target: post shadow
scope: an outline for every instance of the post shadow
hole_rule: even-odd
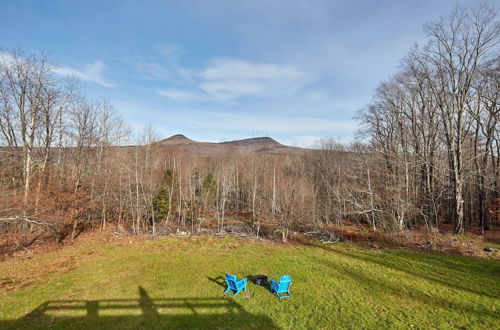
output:
[[[24,316],[17,319],[8,319],[8,315],[4,315],[5,319],[0,319],[0,329],[15,329],[22,328],[39,329],[56,328],[89,329],[187,329],[227,328],[250,329],[260,328],[265,329],[281,329],[271,318],[262,314],[253,314],[248,312],[238,303],[230,297],[201,298],[195,297],[152,298],[143,287],[138,286],[139,297],[134,299],[124,298],[95,300],[60,300],[46,301]]]
[[[149,296],[143,287],[139,286],[139,296],[140,294],[139,304],[142,311],[142,313],[145,317],[158,316],[159,314],[157,309],[155,306],[153,301]]]

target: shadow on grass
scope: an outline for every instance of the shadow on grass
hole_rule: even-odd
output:
[[[469,264],[459,260],[456,264],[446,258],[454,259],[458,258],[454,256],[434,255],[428,255],[420,253],[412,255],[411,257],[392,252],[381,255],[371,255],[355,254],[338,251],[336,252],[352,258],[372,263],[422,279],[430,282],[434,282],[452,289],[496,299],[500,298],[492,279],[497,279],[499,268],[495,266],[496,271],[484,264],[482,268],[477,265],[482,260],[471,259]]]
[[[458,290],[495,299],[500,298],[500,294],[496,288],[498,285],[498,275],[500,272],[500,266],[496,261],[486,260],[470,257],[461,257],[442,254],[436,254],[390,250],[383,253],[366,253],[362,251],[351,252],[333,247],[325,247],[321,245],[310,244],[310,246],[318,247],[331,252],[348,257],[353,259],[370,263],[396,271],[402,272],[415,277],[442,285],[454,290]]]
[[[224,278],[221,276],[215,278],[207,277],[207,279],[215,283],[224,288],[226,288],[226,286]]]
[[[215,283],[220,286],[226,289],[227,285],[224,278],[221,276],[219,276],[215,278],[207,277],[208,280]],[[255,282],[255,279],[253,275],[245,275],[247,276],[243,276],[242,279],[247,278],[247,280],[257,285]]]
[[[349,277],[357,283],[359,288],[367,288],[371,291],[376,292],[381,303],[386,299],[390,299],[393,297],[400,297],[401,301],[408,299],[420,302],[429,309],[446,309],[465,314],[473,315],[478,319],[485,321],[487,318],[492,321],[497,319],[498,313],[492,309],[476,300],[466,299],[459,299],[460,295],[446,293],[447,296],[440,295],[408,283],[404,282],[381,280],[381,278],[367,276],[360,272],[323,260],[321,263],[328,267],[334,267],[339,273]]]
[[[199,329],[215,328],[222,329],[226,328],[255,329],[280,329],[270,318],[264,315],[257,315],[246,312],[242,306],[230,298],[194,298],[190,297],[182,298],[154,299],[150,297],[143,287],[139,287],[139,299],[72,300],[63,300],[47,301],[23,317],[16,320],[0,320],[0,329],[36,328],[43,329],[49,328],[62,329],[70,328],[75,329]]]
[[[342,262],[334,262],[319,258],[315,259],[317,263],[334,270],[339,274],[354,281],[361,292],[366,291],[368,296],[373,297],[379,307],[383,306],[385,300],[391,300],[396,297],[401,302],[412,300],[426,313],[442,313],[442,309],[457,312],[467,316],[468,321],[478,322],[486,328],[491,328],[498,321],[498,313],[495,309],[495,299],[499,299],[498,290],[498,264],[493,261],[472,258],[389,250],[383,252],[357,251],[353,252],[344,250],[340,248],[318,246],[335,254],[376,266],[372,271],[365,272],[358,268],[354,269]],[[416,282],[410,279],[424,280],[430,284],[426,286],[425,282]],[[400,278],[396,272],[406,275]]]

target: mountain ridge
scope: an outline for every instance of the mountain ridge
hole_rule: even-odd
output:
[[[220,142],[200,142],[189,138],[182,134],[176,134],[167,138],[166,138],[155,143],[166,150],[183,152],[205,156],[216,156],[230,152],[245,153],[243,154],[254,153],[277,154],[297,154],[302,153],[308,149],[284,145],[270,137],[266,136],[243,139]]]
[[[189,138],[182,134],[176,134],[169,137],[156,142],[156,143],[161,145],[168,144],[202,143],[218,144],[223,145],[245,145],[260,144],[272,146],[284,146],[284,145],[275,140],[271,137],[265,136],[250,138],[241,139],[228,141],[216,142],[197,141]]]

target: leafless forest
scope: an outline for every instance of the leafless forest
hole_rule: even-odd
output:
[[[39,236],[49,235],[57,241],[72,241],[82,230],[112,230],[117,233],[163,235],[178,229],[193,233],[235,231],[253,236],[288,239],[292,232],[308,232],[349,222],[358,222],[384,232],[411,230],[437,231],[450,223],[455,234],[479,227],[481,233],[499,225],[500,207],[500,111],[500,22],[495,11],[485,6],[472,10],[457,9],[447,17],[425,26],[428,43],[413,47],[402,60],[396,74],[380,84],[370,104],[359,112],[359,141],[346,145],[327,138],[318,141],[314,149],[291,153],[240,153],[229,150],[214,157],[162,147],[153,128],[145,128],[141,136],[133,136],[113,106],[105,100],[90,100],[83,95],[77,81],[62,79],[54,73],[54,65],[45,54],[28,54],[20,50],[2,50],[0,61],[0,232],[11,238],[11,243],[20,246],[28,245]]]

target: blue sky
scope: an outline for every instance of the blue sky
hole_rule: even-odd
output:
[[[316,0],[170,1],[87,0],[83,1],[17,0],[0,0],[0,46],[6,49],[19,47],[28,52],[46,51],[59,66],[58,73],[75,75],[81,79],[85,93],[94,98],[108,98],[136,133],[149,122],[153,125],[159,136],[164,137],[179,133],[200,141],[221,141],[267,135],[287,144],[310,146],[316,138],[328,136],[347,141],[354,137],[357,126],[355,112],[368,103],[378,83],[396,71],[401,58],[413,44],[425,42],[422,25],[449,13],[456,3],[471,7],[479,2],[474,0],[453,1],[449,0],[323,1]]]

